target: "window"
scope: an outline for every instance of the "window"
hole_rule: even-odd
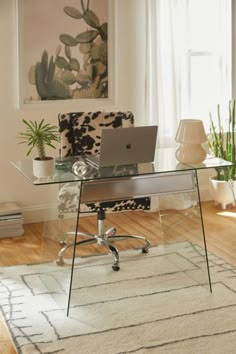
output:
[[[232,59],[231,28],[231,0],[147,0],[147,63],[146,108],[147,124],[159,124],[159,141],[161,146],[170,146],[175,143],[174,139],[179,120],[185,118],[197,118],[203,120],[207,131],[209,127],[209,111],[214,112],[218,103],[226,105],[231,97],[232,83],[231,63]]]
[[[231,12],[230,1],[224,0],[189,0],[186,4],[186,33],[184,51],[182,54],[182,61],[181,78],[182,82],[181,107],[181,115],[188,116],[202,117],[208,120],[208,112],[215,108],[217,103],[227,103],[231,95]]]

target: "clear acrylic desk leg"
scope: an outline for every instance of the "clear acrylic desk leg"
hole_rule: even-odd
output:
[[[198,177],[198,171],[194,169],[194,190],[187,192],[159,195],[159,216],[161,227],[163,231],[163,243],[165,248],[170,250],[170,244],[173,244],[172,249],[174,253],[179,255],[179,257],[168,256],[169,260],[175,263],[175,264],[184,274],[188,276],[200,285],[206,287],[212,292],[212,288],[209,265],[208,254],[206,239],[200,195]],[[182,260],[179,259],[181,255]]]
[[[199,185],[198,176],[198,172],[196,169],[195,171],[196,185],[197,189],[199,205],[200,218],[202,231],[203,240],[204,244],[206,261],[207,266],[208,278],[209,282],[210,292],[212,292],[212,288],[210,272],[209,263],[207,246],[206,239],[204,224],[202,209],[201,202]]]

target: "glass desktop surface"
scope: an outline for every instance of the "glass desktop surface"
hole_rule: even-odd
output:
[[[71,182],[82,181],[97,180],[107,178],[128,177],[132,177],[151,174],[160,174],[164,173],[196,170],[220,167],[232,166],[232,163],[219,158],[216,158],[212,156],[207,156],[206,160],[199,164],[183,164],[177,161],[175,155],[175,149],[171,148],[165,148],[156,150],[155,158],[153,163],[143,163],[123,166],[109,167],[104,167],[97,169],[91,166],[81,157],[68,157],[60,160],[65,162],[65,168],[56,168],[53,176],[39,179],[33,175],[33,164],[32,159],[28,159],[11,162],[21,173],[35,185],[41,185]],[[87,169],[85,174],[78,176],[73,173],[72,168],[73,164],[77,161],[83,161]],[[60,161],[58,157],[57,161]]]
[[[158,174],[162,175],[170,173],[194,171],[211,168],[232,166],[233,164],[218,158],[208,156],[206,160],[200,164],[194,165],[187,165],[179,163],[176,159],[175,154],[175,149],[169,148],[157,149],[153,163],[142,163],[133,165],[101,168],[102,169],[96,169],[86,164],[84,159],[77,157],[70,157],[62,159],[56,159],[57,167],[53,176],[47,178],[37,179],[33,174],[33,166],[32,159],[19,160],[12,163],[34,186],[50,185],[50,191],[56,189],[54,198],[58,196],[57,185],[58,183],[62,189],[64,183],[73,182],[77,185],[77,182],[95,181],[105,179],[116,179]],[[180,192],[185,195],[183,199],[186,200],[191,199],[191,205],[189,209],[189,216],[186,220],[185,211],[168,212],[163,208],[163,212],[159,208],[159,215],[162,232],[165,236],[160,247],[163,253],[163,259],[173,272],[181,271],[185,279],[188,283],[192,281],[204,286],[208,286],[206,256],[204,250],[206,250],[204,243],[205,239],[200,206],[197,210],[192,203],[192,199],[198,202],[200,197],[198,193],[184,193]],[[79,222],[79,218],[63,219],[54,220],[54,215],[52,209],[52,218],[48,209],[47,211],[47,218],[44,223],[43,240],[41,248],[41,259],[39,271],[42,286],[46,288],[61,309],[63,309],[77,320],[79,320],[81,315],[77,310],[77,299],[81,297],[77,289],[77,279],[81,280],[82,274],[76,274],[73,278],[73,271],[78,272],[79,257],[74,248],[65,256],[65,266],[61,267],[56,264],[58,253],[61,248],[60,244],[63,234],[69,230],[73,231],[80,227]],[[191,264],[183,264],[180,268],[178,255],[173,258],[169,253],[168,249],[170,241],[167,240],[175,239],[176,231],[176,224],[178,229],[182,228],[181,237],[185,238],[185,233],[191,231],[200,242],[203,253],[200,260],[200,272],[196,273]],[[86,173],[82,176],[76,176],[72,171],[72,165],[77,161],[83,161],[87,169]],[[193,243],[193,254],[199,256],[199,251]],[[75,278],[75,283],[71,280]]]

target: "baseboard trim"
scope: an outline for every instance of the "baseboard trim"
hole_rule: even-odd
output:
[[[210,194],[209,186],[204,186],[200,188],[200,195],[201,201],[211,201],[212,199],[211,192]]]
[[[52,204],[50,205],[41,205],[28,207],[24,207],[23,206],[22,211],[24,222],[24,224],[42,222],[50,220],[54,220],[58,218],[58,213],[57,206],[56,204]]]

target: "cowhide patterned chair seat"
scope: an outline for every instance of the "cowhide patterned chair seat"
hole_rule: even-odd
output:
[[[99,153],[100,149],[101,133],[102,129],[113,128],[118,128],[132,127],[134,124],[134,115],[130,112],[79,112],[59,114],[59,130],[61,138],[61,157],[94,155]],[[97,212],[97,219],[98,231],[96,235],[82,233],[78,233],[78,236],[82,236],[85,240],[76,242],[76,246],[80,246],[90,244],[97,243],[105,245],[112,253],[114,257],[114,261],[112,266],[113,270],[119,270],[119,254],[117,248],[112,245],[112,241],[123,240],[132,238],[141,240],[145,243],[142,249],[142,253],[147,253],[151,243],[143,236],[129,235],[117,235],[114,226],[105,231],[104,228],[105,212],[108,210],[114,212],[133,210],[150,210],[150,197],[127,200],[96,203],[82,204],[80,207],[80,212]],[[66,183],[60,187],[58,203],[59,213],[59,217],[63,218],[64,214],[77,212],[80,187],[80,183]],[[72,232],[67,232],[61,243],[63,247],[58,255],[57,265],[64,265],[63,257],[68,248],[74,246],[74,242],[68,242],[68,235],[76,235]]]

